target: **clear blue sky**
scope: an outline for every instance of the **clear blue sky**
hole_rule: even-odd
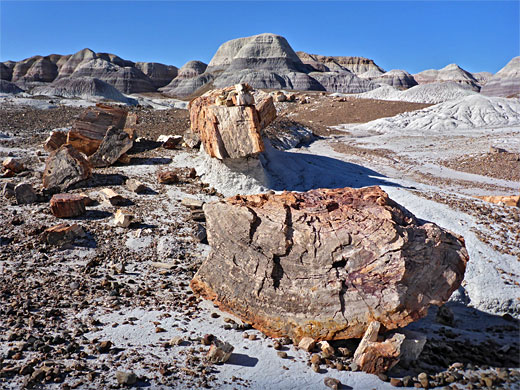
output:
[[[496,72],[513,57],[520,55],[520,1],[318,1],[263,2],[143,1],[35,1],[0,1],[0,61],[19,60],[38,54],[70,54],[87,47],[97,52],[109,52],[133,61],[153,61],[180,66],[190,60],[209,61],[221,43],[235,38],[270,32],[286,37],[293,49],[328,55],[362,56],[374,59],[384,69],[404,69],[412,73],[456,63],[472,72],[485,71]]]

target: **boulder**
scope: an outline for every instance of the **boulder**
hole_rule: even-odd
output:
[[[64,191],[72,185],[87,179],[91,176],[91,166],[85,155],[76,150],[72,145],[66,144],[60,147],[56,150],[52,152],[46,160],[45,169],[43,175],[43,188],[56,188]]]
[[[514,58],[503,68],[488,80],[482,88],[481,93],[488,96],[499,96],[506,97],[513,96],[520,97],[520,56]]]
[[[106,167],[113,164],[125,153],[133,147],[133,142],[128,133],[121,129],[114,126],[110,126],[97,150],[88,158],[93,167]]]
[[[20,160],[13,157],[7,157],[2,163],[4,170],[9,170],[14,172],[15,173],[19,173],[26,169],[25,168],[23,164]]]
[[[90,107],[85,110],[74,123],[68,134],[67,143],[71,145],[88,156],[92,155],[98,148],[104,139],[108,129],[112,126],[123,130],[128,133],[131,139],[135,139],[134,132],[134,128],[137,122],[137,116],[129,112],[125,109],[104,104],[99,103],[94,107]]]
[[[62,224],[56,225],[45,230],[43,234],[43,240],[51,245],[61,245],[69,243],[72,243],[75,239],[85,237],[86,233],[80,225],[76,224],[69,225],[64,223]]]
[[[39,199],[34,189],[31,184],[27,183],[20,183],[14,187],[14,192],[17,204],[29,204],[34,203]]]
[[[63,193],[53,195],[50,202],[50,206],[51,212],[55,217],[60,218],[68,218],[75,217],[83,215],[86,211],[85,206],[85,201],[84,196],[77,194],[71,194]]]
[[[247,157],[256,155],[264,150],[264,145],[260,133],[261,129],[269,124],[276,115],[276,110],[271,96],[259,103],[260,112],[254,105],[247,105],[235,106],[233,99],[246,92],[236,90],[244,87],[249,92],[251,87],[239,85],[240,86],[211,91],[198,98],[191,101],[189,105],[191,126],[191,130],[199,135],[201,140],[208,155],[219,159]]]
[[[212,344],[206,356],[206,361],[210,363],[217,364],[221,364],[227,362],[231,356],[232,352],[233,352],[234,348],[231,344],[215,339]]]
[[[322,189],[299,193],[285,192],[278,195],[265,194],[233,197],[204,205],[210,253],[190,283],[196,295],[211,300],[223,310],[230,312],[271,337],[288,336],[297,342],[304,337],[321,340],[361,338],[371,321],[379,321],[388,330],[404,326],[426,315],[429,305],[443,305],[462,281],[468,256],[462,239],[432,223],[419,221],[405,209],[391,200],[379,187]]]

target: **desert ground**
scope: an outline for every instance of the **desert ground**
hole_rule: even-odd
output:
[[[333,377],[342,389],[389,389],[397,386],[429,388],[520,388],[520,331],[518,317],[520,313],[520,223],[518,207],[486,202],[476,196],[518,195],[520,188],[520,117],[512,115],[498,125],[491,121],[442,128],[427,127],[428,111],[440,105],[363,98],[359,96],[316,92],[297,92],[295,102],[276,102],[278,117],[264,132],[267,146],[262,164],[271,181],[266,184],[248,176],[247,170],[231,176],[228,167],[213,163],[200,150],[181,145],[168,150],[155,140],[161,135],[184,135],[190,126],[188,109],[138,106],[129,108],[138,115],[137,140],[129,152],[130,162],[96,169],[91,178],[70,188],[69,193],[84,193],[93,200],[85,215],[65,221],[82,226],[85,235],[62,245],[51,245],[42,238],[44,230],[64,221],[51,215],[48,194],[40,190],[37,203],[19,204],[12,198],[2,197],[0,213],[0,387],[8,389],[29,388],[56,389],[106,389],[130,386],[157,389],[217,388],[222,389],[326,389]],[[379,186],[419,219],[433,222],[463,237],[470,258],[463,283],[442,309],[432,306],[427,317],[410,324],[407,328],[425,335],[428,340],[419,358],[379,376],[358,372],[351,359],[359,340],[331,341],[336,354],[327,357],[297,349],[288,338],[272,339],[210,303],[195,296],[188,285],[210,249],[204,237],[204,217],[184,205],[185,197],[209,203],[225,196],[271,191],[305,191],[316,188]],[[41,147],[51,130],[68,128],[89,103],[80,100],[58,101],[43,97],[27,99],[4,98],[0,104],[0,158],[17,157],[27,169],[13,177],[0,179],[0,184],[26,182],[39,189],[47,152]],[[115,227],[112,222],[116,207],[102,201],[98,191],[109,187],[127,199],[123,209],[135,217],[129,227]],[[214,336],[235,347],[229,360],[223,364],[208,364],[204,359]],[[180,180],[173,184],[158,184],[157,171],[175,170]],[[137,195],[124,184],[130,178],[146,184],[147,190]],[[406,127],[417,116],[422,117],[422,127]],[[509,99],[516,110],[519,99]],[[304,95],[307,104],[296,103]],[[458,115],[450,114],[452,120],[462,120]]]

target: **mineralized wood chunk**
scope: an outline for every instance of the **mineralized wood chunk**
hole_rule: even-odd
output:
[[[110,126],[107,131],[97,150],[90,156],[89,160],[93,167],[106,167],[113,164],[125,153],[133,146],[133,142],[129,135],[124,130],[116,128],[115,126]]]
[[[198,98],[191,101],[189,105],[191,126],[192,132],[199,135],[206,152],[212,157],[220,159],[253,156],[264,151],[264,145],[259,131],[271,122],[276,116],[276,110],[271,97],[259,103],[257,107],[253,105],[243,105],[239,100],[235,106],[233,100],[226,97],[239,93],[234,88],[243,88],[243,83],[238,86],[211,91]],[[222,104],[223,101],[230,104]]]
[[[86,211],[85,206],[85,199],[83,195],[77,194],[68,194],[64,193],[62,194],[55,194],[51,199],[50,204],[50,208],[52,213],[55,217],[62,218],[66,218],[75,217],[83,215]]]
[[[68,134],[67,143],[72,145],[78,150],[89,156],[93,154],[98,148],[105,136],[111,125],[128,133],[132,140],[134,137],[134,129],[137,122],[137,115],[130,113],[125,109],[99,103],[94,107],[90,107],[86,109],[74,123]]]
[[[64,190],[76,183],[85,180],[91,176],[91,166],[89,162],[82,153],[78,152],[75,148],[70,145],[66,144],[60,147],[56,150],[52,152],[46,160],[45,169],[43,175],[43,188],[57,188]]]
[[[297,342],[304,337],[322,340],[361,338],[370,322],[379,321],[387,330],[402,327],[426,315],[430,304],[441,305],[462,282],[468,257],[463,239],[431,223],[421,223],[405,209],[391,200],[378,186],[358,189],[320,189],[302,193],[266,194],[234,197],[205,205],[208,240],[212,250],[191,282],[191,287],[197,295],[213,301],[222,309],[231,312],[271,337],[289,336]]]

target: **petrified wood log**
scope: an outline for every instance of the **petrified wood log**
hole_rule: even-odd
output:
[[[56,150],[52,151],[46,161],[45,169],[43,175],[43,188],[57,188],[64,190],[76,183],[84,180],[90,177],[91,173],[91,165],[84,155],[68,144],[64,144]]]
[[[72,145],[78,150],[84,153],[88,156],[92,155],[98,148],[111,125],[128,133],[132,140],[134,137],[135,126],[137,123],[137,115],[130,113],[125,109],[99,103],[94,107],[90,107],[86,109],[74,123],[68,134],[67,143]]]
[[[394,202],[378,186],[359,189],[322,189],[301,193],[266,194],[234,197],[204,205],[208,236],[212,250],[191,282],[191,287],[196,294],[210,300],[271,337],[289,336],[297,342],[305,336],[318,340],[361,338],[370,322],[378,321],[387,329],[402,327],[426,315],[430,304],[440,305],[445,302],[462,281],[468,256],[462,239],[432,223],[420,224],[412,214]]]
[[[88,158],[93,167],[106,167],[113,164],[125,153],[133,147],[133,142],[129,135],[125,131],[114,126],[110,126],[107,131],[97,150]]]
[[[258,109],[253,104],[247,105],[247,102],[255,101],[242,98],[237,100],[237,96],[241,96],[249,92],[250,87],[245,84],[240,84],[234,87],[210,91],[202,96],[191,101],[189,105],[191,126],[192,132],[198,134],[204,146],[206,152],[212,157],[220,159],[253,156],[264,151],[264,145],[259,131],[271,122],[276,116],[276,110],[270,97],[259,103]]]

